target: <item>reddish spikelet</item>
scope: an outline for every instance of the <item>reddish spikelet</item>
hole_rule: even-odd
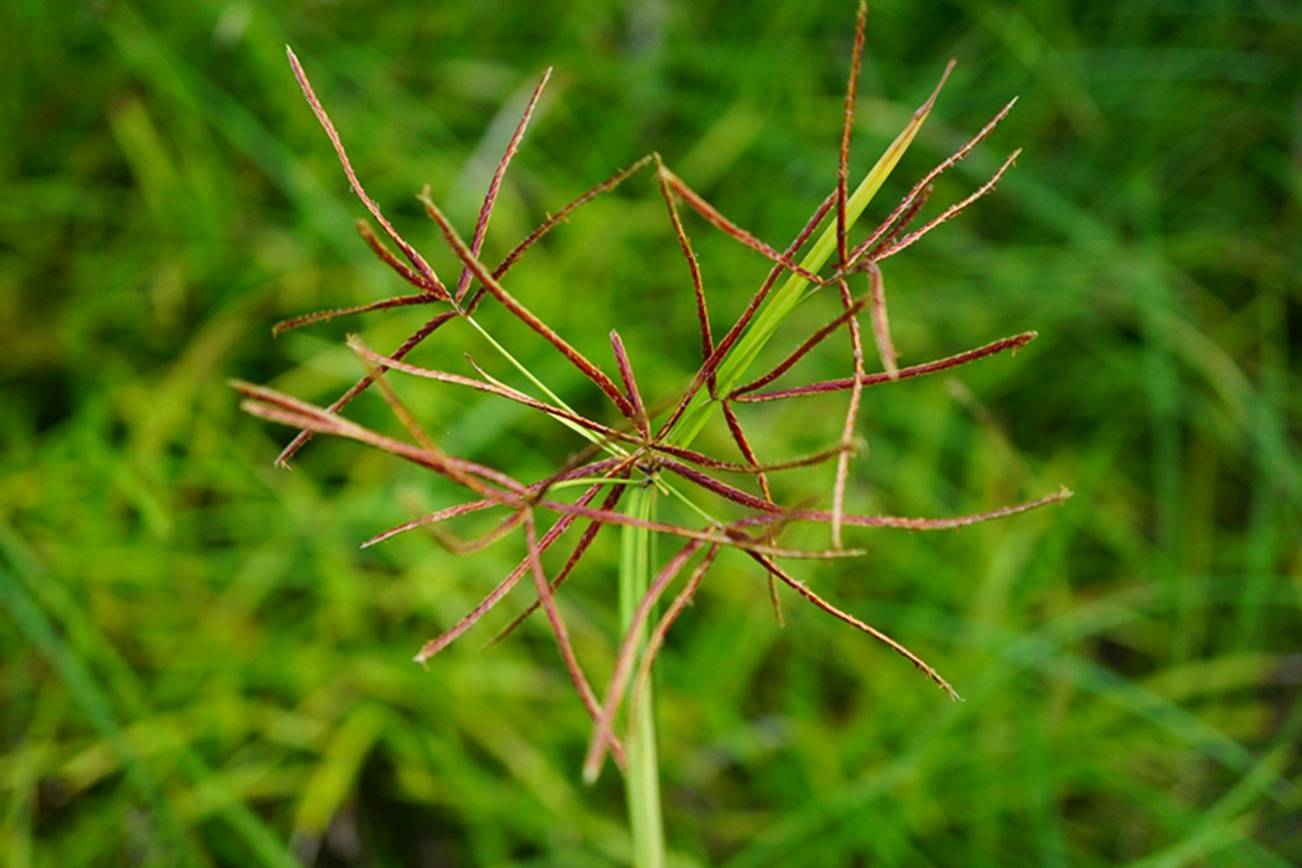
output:
[[[934,180],[965,157],[982,141],[990,135],[1018,101],[1016,97],[1010,101],[966,143],[922,177],[887,217],[850,255],[850,267],[854,266],[865,252],[871,250],[877,243],[889,241],[889,237],[882,237],[889,232],[893,234],[908,225],[929,196]]]
[[[720,546],[710,546],[685,585],[674,598],[651,632],[642,654],[638,669],[633,681],[634,686],[631,692],[630,716],[636,715],[639,711],[637,704],[638,698],[644,694],[654,662],[666,639],[669,630],[682,612],[692,601],[697,590],[720,550]]]
[[[882,250],[877,255],[876,260],[881,261],[900,252],[915,243],[937,227],[955,217],[976,201],[991,192],[999,181],[1021,153],[1020,148],[1010,154],[993,176],[967,197],[948,208],[918,229],[909,233]]]
[[[836,607],[811,590],[806,584],[792,577],[771,560],[760,554],[748,551],[749,555],[794,590],[818,608],[876,639],[907,660],[922,672],[955,700],[961,699],[952,686],[932,667],[905,646],[885,633]]]
[[[405,241],[383,215],[379,206],[366,192],[354,171],[345,149],[334,125],[318,98],[298,58],[287,45],[286,52],[290,65],[307,102],[329,138],[353,191],[375,220],[429,284],[430,291],[444,298],[449,295],[432,269],[420,254]]]
[[[898,376],[893,378],[886,373],[869,375],[862,380],[864,386],[873,386],[897,380],[909,379],[946,370],[1009,350],[1016,351],[1037,337],[1039,333],[1032,331],[998,340],[974,349],[941,359],[899,369]],[[734,400],[744,403],[753,403],[841,391],[853,387],[855,378],[842,378],[779,390],[735,395]]]
[[[232,381],[232,385],[249,399],[243,405],[252,414],[288,425],[303,423],[299,426],[358,441],[398,456],[458,481],[474,476],[493,483],[516,495],[528,493],[525,486],[503,473],[483,465],[442,454],[435,454],[379,434],[315,406],[270,389],[238,381]],[[516,499],[498,493],[504,503],[513,503]]]
[[[767,475],[763,470],[759,470],[760,462],[746,435],[739,419],[731,405],[731,401],[724,399],[720,405],[731,434],[742,455],[749,463],[757,468],[755,475],[765,500],[771,502],[773,498]]]
[[[823,285],[823,280],[793,261],[789,256],[778,251],[729,219],[667,168],[661,166],[660,170],[661,176],[673,190],[690,207],[714,226],[744,245],[778,264],[784,269],[796,274],[817,285]]]
[[[868,304],[870,297],[866,296],[855,301],[851,307],[822,327],[804,341],[781,362],[766,374],[750,382],[735,388],[729,397],[733,400],[743,400],[741,396],[761,388],[780,377],[831,334],[845,324]]]
[[[702,354],[702,362],[712,356],[714,346],[709,317],[708,306],[698,261],[682,223],[673,191],[666,176],[666,169],[657,156],[658,172],[657,177],[659,189],[665,202],[672,226],[682,254],[687,263],[690,276],[693,286],[698,322],[701,334]],[[711,391],[713,394],[713,383],[711,382]]]
[[[368,223],[362,219],[358,219],[355,224],[357,231],[363,240],[376,256],[381,261],[408,283],[437,299],[446,297],[438,292],[438,287],[430,282],[428,278],[415,272],[400,260],[387,248]]]
[[[616,330],[612,329],[609,334],[612,349],[629,402],[633,409],[634,420],[644,440],[650,438],[649,422],[641,395],[637,385],[631,364],[621,338]]]
[[[1036,499],[991,510],[985,512],[939,518],[927,518],[880,515],[874,516],[847,514],[842,517],[844,523],[851,526],[891,528],[915,531],[949,530],[1009,517],[1065,501],[1073,496],[1073,492],[1061,486],[1058,491]],[[832,521],[832,513],[824,511],[798,509],[783,513],[783,521],[826,523]],[[741,527],[771,524],[772,518],[765,516],[758,516],[736,522],[734,526]]]
[[[855,430],[865,377],[861,336],[857,319],[852,315],[847,321],[850,337],[853,364],[855,373],[851,387],[851,396],[842,427],[841,442],[842,450],[837,459],[837,466],[833,492],[833,516],[831,526],[833,547],[841,548],[841,517],[844,510],[844,500],[849,472],[849,465],[854,453]],[[852,306],[849,290],[844,279],[840,279],[838,283],[843,303],[848,311]]]
[[[704,489],[742,506],[767,512],[782,513],[783,508],[768,500],[760,498],[714,478],[698,470],[663,457],[660,461],[661,466]]]
[[[927,202],[934,191],[934,187],[926,184],[894,220],[894,224],[874,247],[869,248],[866,258],[872,260],[883,249],[892,243],[911,225]],[[853,264],[856,258],[852,251],[851,258]]]
[[[652,609],[667,587],[701,546],[700,541],[692,541],[685,545],[654,578],[638,605],[626,631],[609,687],[599,713],[584,764],[583,776],[586,781],[593,782],[598,776],[607,746],[613,739],[613,721],[623,700],[636,656],[638,640]]]
[[[844,499],[853,451],[849,448],[853,441],[861,397],[864,372],[862,341],[858,320],[853,311],[854,301],[845,277],[838,277],[837,284],[842,306],[849,315],[846,322],[850,340],[854,374],[854,384],[843,425],[841,441],[844,449],[838,457],[833,493],[833,514],[831,528],[833,547],[842,547],[842,527],[841,516],[844,510]],[[851,66],[847,88],[838,164],[836,234],[838,268],[843,271],[848,266],[848,254],[846,216],[848,163],[853,129],[855,104],[865,36],[867,8],[866,2],[861,2],[857,14]]]
[[[874,262],[870,262],[867,269],[871,302],[871,317],[874,333],[874,338],[885,372],[890,379],[895,380],[899,378],[897,359],[898,355],[890,335],[888,315],[883,281],[881,272]]]
[[[648,154],[578,196],[549,217],[511,250],[494,272],[494,276],[500,279],[526,251],[557,226],[566,221],[574,211],[601,195],[613,191],[624,181],[644,168],[653,161],[653,155]]]
[[[546,615],[568,674],[590,716],[599,724],[601,710],[576,656],[569,638],[567,627],[553,598],[551,586],[546,577],[538,547],[537,531],[531,511],[526,510],[524,523],[529,562],[539,600]],[[623,748],[612,734],[609,743],[621,766],[623,765]]]
[[[867,8],[866,2],[860,2],[857,13],[850,71],[844,105],[843,122],[839,153],[836,190],[836,232],[838,265],[842,270],[848,266],[847,231],[848,165],[853,129],[856,97],[865,39]]]
[[[506,171],[517,151],[544,89],[549,80],[553,70],[548,67],[533,90],[520,119],[502,155],[497,164],[481,206],[472,238],[470,249],[474,256],[480,255],[494,206]],[[458,303],[462,301],[469,287],[472,275],[469,267],[463,265],[454,296]]]
[[[402,533],[419,527],[431,525],[464,515],[501,505],[499,501],[490,499],[483,499],[476,501],[455,505],[419,517],[395,526],[373,536],[362,543],[360,547],[364,549],[376,545]]]
[[[376,311],[431,303],[434,297],[427,293],[391,297],[360,305],[316,311],[277,322],[272,328],[272,336],[278,336],[291,330],[332,320],[344,316],[361,314]]]

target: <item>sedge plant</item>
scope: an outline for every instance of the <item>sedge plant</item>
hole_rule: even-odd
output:
[[[789,561],[860,557],[862,550],[845,544],[846,528],[948,529],[1010,516],[1069,498],[1067,489],[981,513],[940,518],[858,514],[846,502],[850,465],[861,449],[857,420],[865,389],[953,369],[1023,347],[1037,335],[1029,331],[921,364],[899,366],[889,324],[883,265],[990,192],[1018,155],[1014,151],[986,183],[930,218],[922,219],[934,180],[989,136],[1014,105],[1008,102],[960,148],[925,174],[869,232],[856,232],[861,220],[932,111],[954,61],[946,66],[939,83],[853,190],[848,171],[867,8],[859,6],[834,185],[790,244],[779,250],[732,220],[677,175],[653,152],[564,204],[491,267],[480,257],[501,186],[551,74],[542,74],[494,171],[468,241],[445,215],[428,187],[418,197],[461,266],[455,281],[446,281],[388,220],[357,177],[339,134],[292,50],[287,58],[305,98],[327,135],[352,189],[374,223],[358,221],[360,237],[411,290],[359,306],[318,311],[278,323],[275,334],[344,316],[418,305],[432,311],[426,323],[386,354],[350,335],[363,375],[330,405],[319,407],[266,387],[237,381],[247,412],[298,430],[277,461],[286,466],[316,433],[355,440],[435,473],[465,490],[468,498],[380,532],[361,544],[368,547],[421,527],[454,552],[468,553],[517,535],[524,542],[522,559],[470,612],[420,648],[414,659],[424,664],[478,623],[522,582],[532,583],[535,599],[496,636],[503,638],[539,608],[543,611],[569,679],[594,726],[582,770],[585,781],[595,781],[609,755],[624,773],[634,864],[655,867],[666,860],[656,754],[655,708],[650,673],[668,634],[725,548],[744,553],[768,579],[771,604],[780,622],[782,587],[903,657],[953,699],[959,695],[938,671],[900,641],[820,595],[791,571]],[[650,404],[639,389],[633,364],[617,330],[608,332],[614,375],[579,350],[506,288],[509,276],[524,255],[577,209],[642,173],[651,173],[687,270],[700,336],[699,365],[683,392]],[[570,430],[580,448],[545,478],[522,482],[506,469],[450,455],[424,430],[386,382],[390,374],[420,378],[485,393],[524,406]],[[575,651],[556,595],[607,526],[621,533],[618,600],[623,632],[609,683],[599,695]],[[763,461],[737,409],[752,403],[789,401],[830,393],[848,393],[846,413],[832,445],[811,455]],[[717,334],[699,265],[686,226],[687,211],[772,263],[767,276],[728,328]],[[522,362],[476,316],[487,304],[503,309],[561,354],[610,405],[614,422],[579,413]],[[433,334],[455,323],[474,330],[521,377],[519,387],[498,379],[469,359],[468,374],[412,364],[406,358]],[[768,477],[834,462],[836,468],[827,508],[778,502]],[[760,373],[755,367],[796,307],[814,297],[834,307],[823,326],[795,341],[781,363]],[[849,349],[846,377],[780,386],[802,359],[837,338]],[[386,401],[409,439],[390,437],[349,420],[341,413],[352,400],[373,387]],[[706,425],[720,417],[738,452],[733,458],[708,454],[692,447]],[[830,542],[821,550],[783,545],[789,525],[825,524]],[[490,532],[465,540],[447,529],[459,518],[488,510],[503,516]],[[694,523],[670,523],[658,506],[669,499],[686,507]],[[548,576],[542,556],[562,543],[571,547],[561,568]],[[882,370],[870,372],[862,330],[866,323]],[[714,514],[724,503],[743,517],[724,520]],[[671,545],[663,562],[655,554]]]

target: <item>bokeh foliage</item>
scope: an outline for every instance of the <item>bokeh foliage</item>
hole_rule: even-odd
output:
[[[651,148],[734,219],[781,244],[831,188],[853,6],[836,2],[395,4],[10,0],[0,17],[0,798],[4,864],[614,864],[627,853],[619,781],[610,773],[591,791],[577,779],[587,726],[540,621],[486,653],[482,628],[421,670],[408,660],[420,642],[462,614],[520,555],[517,541],[462,560],[413,535],[361,553],[355,543],[452,493],[391,459],[344,443],[314,442],[289,474],[269,464],[286,433],[241,416],[224,378],[239,375],[326,402],[360,371],[339,338],[351,327],[385,350],[422,320],[410,311],[270,339],[270,322],[315,307],[358,303],[401,290],[351,232],[357,207],[283,60],[286,41],[299,50],[372,192],[443,273],[453,268],[412,195],[425,182],[465,227],[536,73],[555,63],[555,79],[504,189],[486,249],[500,255],[550,209]],[[857,533],[869,559],[803,570],[813,585],[924,653],[968,699],[953,705],[898,659],[814,611],[789,605],[787,628],[775,627],[754,565],[726,555],[661,657],[661,749],[670,845],[684,864],[1281,864],[1302,858],[1298,781],[1302,467],[1299,463],[1298,70],[1302,17],[1286,2],[954,3],[874,6],[854,159],[863,172],[953,55],[960,66],[881,207],[1016,93],[1022,102],[994,138],[942,182],[934,202],[953,201],[1018,145],[1027,149],[996,195],[886,267],[897,343],[909,364],[1034,327],[1042,336],[1019,355],[866,394],[868,460],[858,463],[850,499],[857,510],[934,515],[979,510],[1069,484],[1078,494],[1067,506],[950,534]],[[512,289],[594,358],[618,325],[650,396],[671,391],[696,365],[690,287],[649,178],[581,213],[512,275]],[[571,436],[496,400],[394,380],[425,423],[448,447],[530,478],[575,447]],[[580,651],[605,680],[615,635],[613,533],[562,596]],[[748,410],[762,455],[793,455],[835,439],[843,397]],[[690,222],[719,318],[731,317],[766,270],[762,260]],[[600,403],[546,346],[491,312],[520,356],[568,398]],[[414,357],[450,366],[483,346],[464,328],[450,328]],[[801,365],[802,379],[846,375],[840,350]],[[782,481],[788,497],[831,489],[829,471]],[[393,430],[380,400],[354,404],[358,419]],[[796,318],[812,327],[836,310],[831,298],[807,304]]]

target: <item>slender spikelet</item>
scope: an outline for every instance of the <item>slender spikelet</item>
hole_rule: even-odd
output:
[[[895,348],[890,332],[884,285],[881,270],[871,261],[867,269],[871,303],[871,317],[876,345],[886,374],[892,380],[900,379],[897,363],[898,354]]]
[[[891,244],[912,224],[929,200],[935,188],[929,184],[922,187],[893,220],[893,225],[889,225],[892,218],[888,218],[882,225],[888,229],[875,246],[867,247],[868,252],[866,258],[871,260],[883,249]],[[853,251],[851,256],[852,268],[858,257]]]
[[[499,501],[492,499],[481,499],[481,500],[460,504],[423,515],[388,529],[365,540],[360,546],[364,549],[378,544],[410,530],[432,525],[455,518],[501,505]]]
[[[864,386],[879,385],[897,380],[905,380],[950,369],[1009,350],[1016,351],[1032,341],[1039,335],[1033,331],[993,341],[986,345],[941,359],[899,369],[895,378],[886,373],[869,375],[862,380]],[[841,391],[854,387],[854,378],[842,378],[774,391],[737,394],[733,400],[745,403],[753,403]]]
[[[670,184],[664,165],[657,160],[659,189],[666,205],[672,227],[681,252],[687,264],[693,287],[698,323],[701,335],[702,353],[702,361],[709,359],[713,352],[714,345],[709,316],[709,310],[698,261],[682,222],[675,199],[675,193]]]
[[[552,588],[545,574],[539,549],[536,526],[531,511],[525,510],[524,520],[527,554],[539,600],[546,615],[568,674],[590,716],[599,724],[602,711],[574,651],[568,635],[568,629],[552,594]],[[623,749],[616,737],[612,734],[607,741],[622,767],[623,764]]]
[[[1021,153],[1021,149],[1017,149],[1008,156],[1004,162],[992,176],[972,193],[959,202],[949,207],[918,229],[908,233],[878,253],[875,259],[879,262],[902,251],[923,238],[935,228],[959,215],[972,204],[992,191],[998,182],[1012,165]]]
[[[521,118],[513,132],[503,153],[496,166],[479,212],[472,238],[470,249],[474,256],[478,256],[482,249],[489,223],[507,168],[517,152],[534,112],[553,70],[549,66],[533,90],[527,102]],[[454,296],[457,302],[461,302],[471,283],[472,273],[468,266],[463,265]]]
[[[377,258],[397,274],[405,281],[438,300],[445,298],[445,294],[439,292],[438,287],[425,276],[415,272],[407,265],[402,262],[387,248],[368,223],[363,219],[357,219],[355,226],[360,236]]]
[[[653,608],[667,587],[701,546],[701,541],[690,541],[659,572],[638,604],[621,646],[609,687],[599,713],[584,764],[583,775],[585,781],[592,782],[597,778],[607,747],[613,739],[613,721],[623,700],[629,679],[633,671],[639,636]]]
[[[355,173],[337,130],[318,98],[299,60],[290,47],[286,46],[287,57],[302,92],[311,109],[330,140],[352,190],[378,224],[428,283],[430,291],[445,298],[449,294],[425,259],[403,238],[383,215],[378,204],[369,196]]]
[[[1051,505],[1061,503],[1073,496],[1073,492],[1061,485],[1057,492],[1028,501],[978,513],[938,518],[927,518],[879,515],[875,516],[848,514],[842,516],[843,523],[850,526],[891,528],[915,531],[951,530],[1009,517]],[[829,523],[832,519],[831,513],[817,510],[797,509],[785,512],[782,517],[785,522]],[[772,518],[756,516],[734,523],[738,527],[771,524]]]
[[[951,685],[932,667],[905,646],[882,631],[868,624],[828,602],[813,591],[803,582],[794,578],[770,559],[757,552],[747,552],[750,556],[816,607],[842,621],[871,636],[910,662],[949,695],[952,699],[960,700],[961,698]]]
[[[889,240],[887,233],[895,234],[910,223],[930,195],[934,180],[964,158],[982,141],[989,136],[1017,103],[1018,98],[1014,97],[967,142],[924,175],[879,226],[853,250],[850,256],[849,267],[853,267],[864,253]]]
[[[726,399],[721,402],[721,409],[731,434],[743,457],[756,468],[755,476],[765,500],[772,502],[773,497],[767,474],[764,470],[760,469],[760,462],[744,431],[740,420],[730,402]]]
[[[866,2],[861,2],[858,7],[854,35],[851,64],[844,104],[844,112],[838,159],[836,194],[836,237],[838,264],[843,270],[848,264],[847,229],[848,174],[848,167],[854,123],[855,105],[865,39],[867,8]]]
[[[661,176],[678,196],[690,207],[706,220],[732,238],[776,263],[786,270],[798,275],[816,284],[822,284],[823,280],[794,261],[787,255],[778,251],[729,219],[670,170],[662,166],[660,170]]]
[[[551,215],[512,249],[494,271],[494,276],[499,279],[507,273],[524,253],[560,224],[565,222],[573,212],[599,196],[613,191],[626,180],[640,171],[653,161],[653,155],[648,154],[584,192]]]
[[[646,411],[627,352],[617,331],[612,329],[608,335],[612,346],[612,351],[616,359],[619,371],[629,402],[633,410],[634,420],[644,439],[650,439],[649,422]]]
[[[843,450],[838,456],[833,492],[833,508],[831,530],[833,546],[840,549],[842,543],[841,534],[845,495],[849,474],[849,466],[854,454],[851,446],[855,440],[855,431],[865,377],[861,336],[857,319],[852,315],[847,321],[849,331],[854,375],[852,379],[850,400],[844,418],[841,435],[841,443]],[[843,302],[848,310],[851,306],[849,289],[844,279],[838,281]]]
[[[634,699],[645,692],[640,688],[649,681],[652,668],[656,658],[666,639],[669,630],[682,612],[691,602],[705,575],[713,564],[720,549],[717,545],[708,548],[702,560],[693,571],[688,581],[675,597],[652,631],[643,652],[634,681],[634,689],[630,692]]]
[[[696,469],[667,458],[662,458],[659,463],[664,468],[703,488],[732,502],[753,509],[769,512],[783,512],[782,507],[764,498],[757,497],[734,486],[716,479]]]
[[[775,367],[762,376],[733,390],[730,399],[739,400],[741,396],[762,388],[782,376],[824,340],[862,310],[870,300],[869,295],[858,299],[847,309],[828,323],[821,327],[805,340]]]
[[[842,516],[850,463],[854,453],[848,447],[854,441],[857,418],[861,402],[863,377],[865,373],[861,334],[857,317],[853,311],[854,301],[846,279],[838,275],[837,286],[843,308],[849,315],[845,323],[849,334],[854,375],[854,382],[842,429],[841,443],[846,447],[838,457],[832,498],[833,508],[831,531],[833,547],[842,547]],[[848,180],[848,165],[854,121],[854,111],[864,43],[867,11],[867,2],[861,2],[857,14],[850,72],[845,99],[843,123],[837,175],[836,252],[839,271],[844,271],[848,264],[847,222]]]
[[[425,293],[387,298],[356,306],[316,311],[277,322],[272,328],[273,337],[292,330],[333,320],[340,317],[362,314],[377,311],[431,303],[432,295]]]

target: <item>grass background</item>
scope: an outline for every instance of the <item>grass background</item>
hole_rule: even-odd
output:
[[[628,853],[618,778],[585,789],[577,775],[588,728],[540,619],[488,653],[480,645],[530,597],[525,590],[424,671],[408,662],[419,643],[459,617],[520,555],[517,540],[462,560],[413,535],[363,553],[355,545],[373,532],[454,495],[409,467],[351,444],[314,442],[289,474],[270,466],[287,433],[242,416],[224,379],[237,375],[326,402],[359,372],[339,337],[359,327],[373,346],[391,347],[423,318],[409,310],[271,339],[270,323],[304,310],[362,302],[401,290],[351,232],[360,213],[284,62],[283,44],[296,46],[375,197],[445,275],[453,266],[411,195],[427,182],[465,231],[528,88],[548,63],[558,71],[503,191],[487,249],[498,256],[551,209],[651,148],[733,218],[775,243],[790,237],[832,184],[853,6],[817,0],[760,3],[580,2],[389,4],[10,0],[0,12],[0,862],[10,864],[618,865]],[[661,659],[660,737],[669,842],[680,864],[1285,864],[1302,858],[1298,782],[1302,477],[1297,369],[1301,18],[1286,2],[1007,3],[965,0],[873,7],[853,166],[864,172],[953,55],[960,67],[874,214],[1016,93],[1022,102],[996,136],[940,183],[935,202],[958,199],[1017,145],[1027,150],[995,195],[886,267],[902,359],[914,363],[1034,327],[1042,336],[1020,355],[866,394],[868,460],[858,463],[849,500],[857,510],[931,515],[982,509],[1071,485],[1068,505],[952,534],[855,533],[869,559],[801,569],[814,586],[897,636],[938,666],[968,700],[952,705],[898,658],[793,599],[785,630],[773,625],[763,581],[744,559],[723,557]],[[690,288],[650,180],[642,177],[578,216],[512,274],[511,289],[601,360],[607,328],[620,327],[647,393],[667,395],[696,367]],[[492,400],[394,380],[446,446],[530,477],[573,448],[569,434]],[[604,684],[616,626],[613,533],[562,596],[581,653]],[[747,412],[762,455],[791,455],[835,439],[842,398]],[[766,269],[762,261],[691,220],[719,324],[730,321]],[[600,405],[555,354],[487,307],[485,318],[561,394]],[[413,359],[458,368],[463,350],[489,359],[469,329],[449,328]],[[844,353],[831,345],[787,382],[845,374]],[[782,479],[788,497],[830,491],[829,471]],[[784,346],[835,308],[821,298],[800,309]],[[392,428],[376,398],[355,403],[355,419]],[[711,428],[700,442],[726,453],[726,433]]]

